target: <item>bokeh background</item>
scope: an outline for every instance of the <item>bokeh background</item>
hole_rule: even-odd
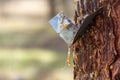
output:
[[[73,71],[72,66],[68,67],[66,63],[67,51],[67,46],[65,42],[60,38],[48,23],[49,19],[56,15],[58,12],[63,11],[67,16],[73,20],[73,14],[74,10],[73,5],[73,0],[0,0],[0,80],[73,80]]]

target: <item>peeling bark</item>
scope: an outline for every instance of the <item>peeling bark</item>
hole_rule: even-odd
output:
[[[74,50],[74,56],[73,54],[74,62],[74,80],[120,80],[120,41],[120,0],[74,0],[75,4],[75,15],[74,17],[75,23],[78,27],[79,26],[80,20],[80,18],[84,16],[85,14],[90,13],[94,11],[100,7],[103,6],[104,8],[103,14],[97,17],[95,26],[90,26],[90,27],[85,33],[74,45],[73,52]]]

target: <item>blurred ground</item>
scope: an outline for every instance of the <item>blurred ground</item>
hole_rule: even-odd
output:
[[[72,80],[73,76],[72,75],[72,68],[66,66],[67,46],[64,41],[60,38],[58,36],[48,23],[48,21],[53,15],[57,14],[61,10],[65,12],[70,18],[73,17],[73,9],[72,11],[73,4],[72,0],[4,0],[0,0],[0,80]],[[51,4],[51,1],[54,3],[55,4]]]
[[[65,55],[64,55],[60,53],[59,52],[59,56],[58,53],[47,50],[41,49],[19,49],[15,48],[17,49],[0,49],[0,54],[1,52],[0,59],[0,80],[72,80],[72,71],[71,69],[73,68],[67,67],[67,65],[65,63]]]

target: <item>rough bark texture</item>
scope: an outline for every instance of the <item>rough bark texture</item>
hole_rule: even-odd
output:
[[[84,33],[83,37],[78,40],[74,45],[74,67],[74,80],[120,80],[120,0],[81,0],[74,0],[75,6],[75,19],[74,19],[77,26],[79,26],[78,23],[80,23],[80,20],[85,14],[90,13],[94,11],[100,7],[103,6],[104,8],[103,14],[97,17],[96,21],[96,25],[91,27]]]

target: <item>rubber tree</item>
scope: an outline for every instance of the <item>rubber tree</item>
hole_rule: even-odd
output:
[[[74,80],[120,80],[120,0],[74,0],[75,8],[75,12],[74,19],[76,26],[80,27],[79,26],[78,24],[81,22],[82,17],[95,11],[101,7],[103,7],[103,12],[101,15],[97,16],[95,26],[89,26],[89,29],[87,29],[83,36],[73,45],[74,47],[73,46],[74,55],[73,53],[74,67]]]

